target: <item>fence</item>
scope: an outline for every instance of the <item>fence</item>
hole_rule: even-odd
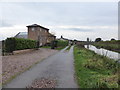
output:
[[[1,50],[2,48],[2,56],[6,55],[5,54],[5,41],[4,40],[0,43],[2,43]]]

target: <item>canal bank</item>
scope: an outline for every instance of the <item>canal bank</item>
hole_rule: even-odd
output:
[[[118,75],[119,74],[118,67],[119,63],[118,63],[114,60],[101,55],[99,55],[92,51],[91,50],[76,46],[74,49],[74,54],[75,64],[75,68],[78,85],[81,87],[79,88],[118,88],[119,84]]]
[[[108,41],[109,40],[105,41],[102,41],[94,42],[91,44],[99,48],[103,48],[108,50],[120,53],[120,40],[114,40]]]

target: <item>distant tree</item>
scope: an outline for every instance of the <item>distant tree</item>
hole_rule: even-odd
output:
[[[96,42],[102,41],[102,39],[100,38],[96,38],[95,41]]]
[[[115,40],[116,39],[112,38],[111,41]]]
[[[75,40],[74,38],[74,44],[78,43],[77,42],[76,38]]]
[[[74,41],[77,41],[75,38]]]
[[[61,37],[62,38],[63,38],[62,34]]]
[[[87,38],[87,42],[89,42],[89,38]]]

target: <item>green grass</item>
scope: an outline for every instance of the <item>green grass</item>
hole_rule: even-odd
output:
[[[68,41],[57,40],[57,48],[56,46],[55,50],[61,50],[65,48],[67,45],[68,47]],[[43,46],[40,48],[50,48],[51,50],[51,46]]]
[[[58,47],[63,47],[68,46],[68,41],[57,40],[58,43],[57,44]]]
[[[51,48],[51,46],[43,46],[40,48]]]
[[[57,50],[61,50],[65,48],[67,46],[64,46],[55,48]]]
[[[81,88],[117,88],[118,86],[117,79],[118,81],[118,64],[115,63],[115,61],[103,56],[101,56],[97,54],[96,54],[92,51],[88,50],[84,48],[80,48],[76,47],[74,48],[75,68],[76,76],[78,84],[80,87]]]
[[[56,50],[61,50],[65,48],[67,45],[68,47],[68,41],[57,40],[57,46]]]
[[[53,50],[61,50],[65,48],[67,46],[61,46],[63,47],[58,47]],[[51,49],[51,46],[43,46],[40,48],[46,48]]]
[[[66,50],[69,51],[71,47],[70,45]]]

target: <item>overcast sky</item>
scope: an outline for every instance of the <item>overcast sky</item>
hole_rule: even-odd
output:
[[[95,38],[100,37],[104,40],[109,40],[112,38],[118,39],[118,3],[116,2],[70,2],[23,2],[21,3],[17,2],[12,3],[8,2],[10,3],[2,3],[0,4],[0,8],[2,11],[0,14],[1,16],[0,21],[2,21],[0,25],[0,40],[3,39],[5,39],[7,37],[14,36],[19,32],[27,32],[27,25],[35,24],[39,24],[45,27],[50,29],[50,32],[54,33],[57,37],[58,39],[62,34],[65,38],[81,40],[86,40],[88,36],[91,40],[95,40]]]

